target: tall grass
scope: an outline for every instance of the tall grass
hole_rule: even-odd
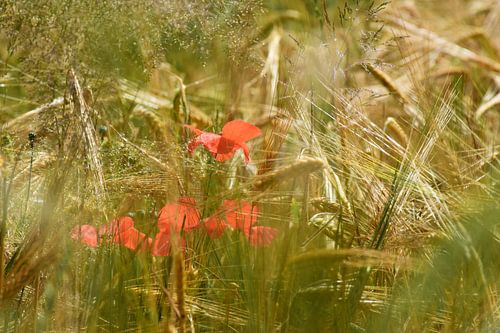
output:
[[[466,1],[427,2],[407,1],[208,1],[6,1],[0,1],[0,174],[1,178],[0,261],[0,327],[7,332],[54,331],[199,332],[494,332],[499,326],[499,146],[500,43],[498,35],[500,12],[496,2]],[[87,223],[97,227],[122,216],[133,216],[137,228],[152,238],[158,231],[157,219],[161,207],[182,197],[195,197],[202,219],[212,216],[226,199],[250,203],[259,210],[257,224],[279,230],[270,247],[254,247],[238,230],[227,230],[215,240],[202,229],[183,234],[173,240],[171,255],[162,257],[108,243],[92,249],[70,238],[71,229]],[[241,152],[222,164],[201,148],[189,155],[187,123],[216,134],[232,119],[242,119],[259,127],[264,135],[250,142],[251,162],[246,164]]]

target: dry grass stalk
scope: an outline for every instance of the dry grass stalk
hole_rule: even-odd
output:
[[[16,261],[13,267],[6,275],[2,290],[0,292],[0,304],[1,304],[15,297],[21,289],[25,287],[39,277],[41,271],[56,262],[58,257],[58,249],[54,248],[47,250],[40,250],[45,245],[37,241],[29,244],[29,248],[25,249],[20,257]],[[43,251],[43,255],[39,253]]]
[[[161,138],[165,141],[167,140],[167,132],[165,127],[159,116],[154,113],[154,112],[140,106],[136,106],[133,111],[133,114],[139,117],[143,118],[149,123],[152,128],[154,133],[155,133]]]
[[[258,174],[261,175],[272,169],[272,165],[284,141],[289,128],[291,124],[291,122],[286,111],[281,113],[279,111],[271,115],[270,111],[276,107],[279,100],[278,92],[278,88],[280,76],[280,65],[281,49],[282,31],[277,28],[273,28],[267,39],[267,56],[262,70],[259,76],[246,85],[250,86],[260,78],[266,80],[265,99],[265,105],[269,107],[268,115],[268,119],[272,118],[271,123],[271,129],[266,132],[264,138],[262,146],[265,153],[265,157],[258,167]],[[282,109],[280,105],[279,109]]]
[[[323,212],[328,212],[335,213],[339,211],[340,207],[340,205],[334,202],[329,201],[327,198],[319,197],[317,198],[313,198],[309,201],[311,205],[317,209]]]
[[[314,158],[310,158],[306,157],[298,160],[288,166],[283,167],[279,169],[271,171],[264,175],[256,178],[252,184],[252,188],[255,190],[263,191],[270,187],[279,183],[309,174],[320,170],[326,167],[324,163],[321,159]]]
[[[195,317],[204,317],[224,323],[240,327],[241,326],[246,326],[249,315],[247,311],[239,307],[228,307],[227,304],[215,302],[209,299],[206,299],[198,295],[194,296],[185,293],[185,303]],[[157,283],[157,287],[145,289],[144,286],[135,286],[129,287],[126,289],[138,294],[146,294],[156,296],[163,294],[167,297],[176,316],[180,316],[174,299],[168,290],[161,285]],[[175,332],[175,325],[170,323],[164,325],[169,327],[172,332]],[[237,292],[237,289],[228,289],[232,292]]]
[[[487,111],[491,109],[492,109],[499,104],[500,104],[500,93],[498,93],[490,99],[481,104],[475,112],[475,116],[477,120],[478,119]],[[499,110],[500,110],[500,109],[496,109]]]
[[[174,175],[177,181],[177,184],[181,193],[185,193],[183,183],[181,179],[173,169],[169,166],[165,164],[144,149],[135,144],[127,139],[119,132],[113,127],[111,127],[123,142],[137,150],[142,154],[152,161],[155,165],[161,169],[166,171],[170,174]]]
[[[267,58],[261,73],[261,77],[265,77],[269,73],[270,79],[268,82],[267,94],[266,105],[274,105],[273,101],[276,97],[278,85],[279,75],[280,49],[280,42],[282,37],[282,33],[276,28],[272,30],[272,31],[269,37],[268,46],[268,53]]]
[[[468,70],[462,67],[452,66],[444,68],[440,69],[439,69],[434,72],[429,73],[431,77],[438,78],[443,77],[447,77],[456,75],[465,76],[469,74]]]
[[[4,124],[1,128],[2,131],[6,131],[13,128],[20,126],[27,122],[31,119],[39,115],[44,112],[64,104],[64,97],[59,97],[48,103],[42,105],[35,109],[25,113],[15,118]]]
[[[212,127],[213,123],[209,116],[205,113],[199,108],[195,105],[191,104],[190,107],[190,118],[192,123],[196,125],[196,127],[201,128]],[[179,116],[184,117],[184,113],[182,111],[180,115]]]
[[[385,15],[384,20],[388,23],[424,41],[433,43],[441,52],[453,57],[456,57],[467,63],[468,62],[472,62],[484,68],[500,74],[500,63],[499,63],[492,59],[484,57],[473,52],[454,43],[448,41],[427,29],[421,28],[409,22],[391,15]]]
[[[257,174],[262,175],[266,173],[271,170],[274,163],[281,147],[285,141],[286,135],[290,127],[292,122],[290,118],[283,114],[279,116],[277,115],[271,122],[272,127],[265,134],[262,146],[265,153],[264,159],[259,165]]]
[[[173,246],[174,250],[174,274],[176,297],[177,308],[178,312],[179,332],[184,333],[186,329],[186,315],[185,298],[186,288],[184,258],[184,254],[182,249],[177,246]]]
[[[272,124],[275,120],[277,118],[285,112],[277,107],[272,106],[271,105],[270,110],[266,110],[270,107],[263,105],[265,106],[261,106],[262,110],[263,111],[258,111],[265,113],[252,120],[251,123],[258,127],[263,127],[268,125],[272,125]],[[252,105],[253,109],[259,107],[259,105],[255,105],[255,106]],[[270,112],[265,112],[268,111]]]
[[[56,158],[51,155],[43,154],[34,161],[32,165],[32,173],[35,174],[40,173],[48,169],[56,162]],[[21,170],[13,179],[13,186],[24,183],[30,175],[30,169],[28,165],[27,167]]]
[[[191,123],[196,124],[197,127],[202,128],[212,126],[212,121],[209,116],[196,106],[188,103],[186,95],[186,90],[187,86],[184,85],[182,80],[179,76],[172,74],[173,78],[178,82],[180,89],[173,102],[170,99],[142,90],[129,81],[122,79],[119,82],[119,86],[121,95],[124,99],[137,105],[150,112],[149,110],[173,110],[177,112],[173,117],[183,121],[188,115],[191,120]],[[183,111],[188,110],[187,114]]]
[[[405,93],[399,88],[397,83],[390,78],[391,77],[378,68],[374,67],[371,63],[366,65],[367,68],[377,80],[381,82],[384,87],[386,87],[389,92],[397,97],[397,98],[401,103],[411,105],[411,101]]]
[[[121,191],[125,189],[129,192],[133,192],[136,196],[153,195],[167,198],[168,196],[173,194],[172,186],[178,185],[178,175],[164,172],[152,172],[147,175],[142,174],[140,175],[128,175],[124,177],[112,178],[107,180],[108,189],[112,191]]]
[[[386,132],[389,130],[393,132],[396,136],[396,138],[398,141],[403,147],[407,147],[409,141],[408,137],[401,126],[400,125],[393,117],[388,117],[385,122],[384,125],[384,132]]]
[[[94,178],[94,184],[96,195],[102,198],[105,194],[106,189],[103,171],[98,148],[95,129],[91,119],[91,111],[85,100],[83,91],[73,69],[68,70],[68,85],[71,101],[73,104],[74,111],[78,117],[80,126],[84,136],[85,144],[85,149]]]
[[[411,269],[411,263],[408,258],[392,254],[385,251],[355,248],[350,248],[348,249],[337,249],[333,250],[329,249],[311,251],[293,257],[288,261],[287,266],[290,270],[294,270],[300,267],[305,267],[319,265],[331,265],[336,262],[356,267],[371,266],[375,266],[391,268],[395,267],[406,269]]]
[[[173,109],[173,103],[169,100],[148,92],[142,90],[137,86],[131,82],[125,79],[121,79],[119,82],[119,87],[121,94],[122,98],[138,105],[140,105],[146,108],[157,109]]]

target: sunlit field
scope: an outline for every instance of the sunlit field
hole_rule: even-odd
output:
[[[500,328],[500,2],[493,0],[408,1],[284,0],[105,0],[0,0],[0,332],[367,332],[498,332]]]

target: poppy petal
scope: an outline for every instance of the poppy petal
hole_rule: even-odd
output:
[[[202,133],[198,138],[198,139],[209,152],[213,155],[218,154],[219,152],[220,141],[222,137],[220,135],[212,133]]]
[[[206,229],[207,233],[211,238],[216,239],[221,237],[224,231],[227,227],[227,225],[221,216],[216,215],[210,216],[212,217],[207,218],[203,224],[204,228]]]
[[[191,231],[199,226],[200,218],[200,214],[196,207],[196,201],[192,198],[180,198],[177,203],[166,204],[160,211],[158,219],[158,226],[160,230],[165,232],[168,230],[172,229],[179,233],[183,228],[185,232]]]
[[[157,256],[169,256],[170,254],[170,249],[171,245],[170,238],[170,233],[166,231],[162,231],[164,232],[159,232],[155,237],[153,243],[151,251],[152,251],[152,255]]]
[[[94,226],[88,225],[82,225],[78,226],[75,226],[72,230],[70,234],[72,239],[75,240],[79,241],[88,246],[93,248],[97,247],[98,243],[97,230]]]
[[[98,234],[99,234],[99,237],[103,238],[108,241],[115,243],[119,243],[121,234],[128,231],[129,229],[134,228],[134,222],[131,217],[125,216],[127,217],[122,217],[114,220],[108,224],[100,226]]]
[[[218,153],[218,148],[220,143],[221,137],[220,135],[212,133],[207,133],[203,132],[203,133],[191,140],[188,146],[188,151],[191,155],[197,146],[202,145],[215,157]]]
[[[257,206],[245,201],[239,203],[233,200],[225,200],[222,206],[226,212],[225,216],[226,218],[227,224],[236,229],[242,230],[246,234],[248,234],[250,228],[256,223],[259,211]]]
[[[255,226],[251,228],[250,227],[249,232],[246,236],[252,246],[257,247],[265,247],[271,245],[278,232],[279,231],[275,228],[263,226]]]
[[[151,241],[149,237],[148,237],[143,233],[134,228],[129,228],[124,232],[120,233],[119,238],[119,244],[123,246],[132,250],[136,250],[138,248],[142,251],[146,250],[149,246]]]
[[[234,120],[225,124],[222,130],[222,136],[235,142],[240,144],[250,140],[257,137],[261,135],[261,130],[257,127],[242,120]]]
[[[234,141],[221,137],[218,144],[215,157],[217,161],[222,162],[223,162],[233,157],[235,151],[242,147]]]

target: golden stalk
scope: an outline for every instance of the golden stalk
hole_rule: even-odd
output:
[[[389,15],[385,15],[384,20],[388,23],[424,41],[430,42],[440,49],[440,51],[450,56],[458,58],[467,63],[470,62],[474,63],[484,68],[500,74],[500,63],[492,59],[480,55],[470,50],[448,41],[435,33],[423,28],[421,28],[405,20]]]
[[[396,138],[403,147],[405,147],[408,145],[409,139],[405,132],[398,122],[392,117],[388,117],[385,122],[384,125],[384,131],[391,130],[396,136]]]
[[[272,186],[287,180],[293,179],[300,176],[306,175],[325,168],[325,164],[321,159],[313,158],[306,157],[295,161],[295,162],[289,165],[276,170],[274,170],[256,178],[256,179],[252,184],[253,189],[262,191]]]
[[[371,63],[366,65],[367,68],[377,80],[381,82],[384,87],[392,94],[396,96],[401,103],[411,105],[411,100],[406,95],[398,86],[396,82],[392,80],[392,78],[380,69],[375,67]]]

